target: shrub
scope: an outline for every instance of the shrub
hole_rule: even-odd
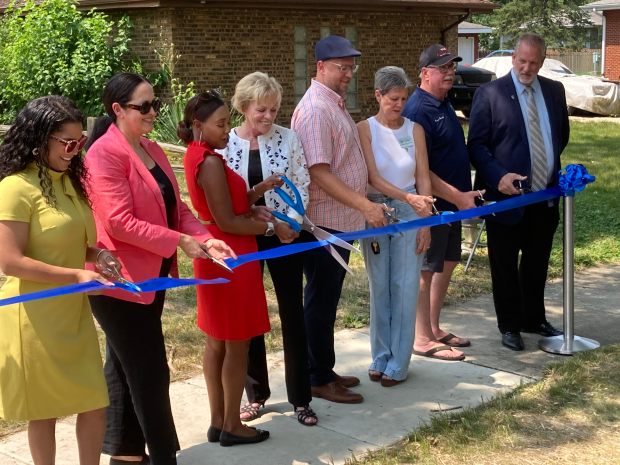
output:
[[[8,122],[13,120],[17,112],[30,100],[43,95],[58,94],[69,97],[88,115],[99,115],[102,111],[100,97],[104,84],[114,73],[124,69],[124,61],[128,58],[131,26],[128,16],[113,22],[106,14],[93,11],[83,14],[76,9],[76,0],[43,0],[37,6],[33,0],[27,0],[21,8],[15,7],[13,1],[0,19],[0,121]]]
[[[155,122],[153,130],[149,133],[148,137],[159,142],[181,145],[183,144],[178,137],[176,132],[178,124],[183,119],[185,106],[192,96],[196,94],[194,83],[192,82],[185,86],[181,84],[177,78],[170,78],[170,86],[173,96],[171,102],[163,104]]]

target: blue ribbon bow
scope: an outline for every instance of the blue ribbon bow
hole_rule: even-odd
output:
[[[597,178],[594,176],[589,174],[585,166],[581,164],[568,164],[560,173],[558,184],[563,196],[574,196],[575,192],[580,192],[584,190],[587,184],[594,182]]]

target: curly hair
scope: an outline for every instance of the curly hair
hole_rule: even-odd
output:
[[[48,143],[51,134],[61,128],[64,123],[84,123],[84,115],[69,98],[58,96],[45,96],[30,101],[18,114],[15,121],[6,134],[0,148],[0,180],[10,175],[24,170],[30,164],[34,162],[38,169],[38,174],[44,198],[49,206],[56,208],[56,199],[49,172]],[[79,196],[90,203],[85,187],[88,180],[88,173],[84,164],[82,156],[74,156],[66,172]]]

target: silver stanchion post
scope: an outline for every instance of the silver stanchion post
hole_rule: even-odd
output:
[[[594,349],[600,346],[598,342],[594,340],[574,335],[574,246],[573,223],[573,214],[574,196],[570,195],[563,196],[564,214],[564,252],[563,256],[564,260],[563,266],[564,270],[563,285],[563,314],[564,334],[559,336],[548,337],[540,339],[537,346],[542,350],[551,353],[563,355],[571,355],[578,352]]]

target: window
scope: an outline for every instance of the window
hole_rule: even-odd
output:
[[[295,97],[297,103],[301,99],[306,91],[308,79],[307,71],[308,67],[307,38],[306,26],[294,26],[294,61]],[[356,110],[359,108],[358,101],[358,79],[355,73],[350,81],[346,97],[346,105],[349,110]],[[357,48],[358,37],[356,27],[348,25],[345,29],[345,36],[352,44],[354,48]],[[329,26],[320,26],[320,39],[324,38],[330,35],[331,31]],[[360,62],[358,57],[355,62]]]
[[[358,100],[358,79],[357,74],[354,74],[352,79],[349,84],[346,99],[346,105],[349,110],[355,109],[359,109]],[[357,40],[358,42],[357,29],[353,26],[349,26],[345,28],[345,37],[352,43],[353,47],[357,49]],[[359,63],[360,59],[359,56],[355,61]]]
[[[303,26],[295,26],[294,31],[294,87],[296,102],[298,102],[303,96],[307,87],[307,57],[306,34],[306,28]]]

